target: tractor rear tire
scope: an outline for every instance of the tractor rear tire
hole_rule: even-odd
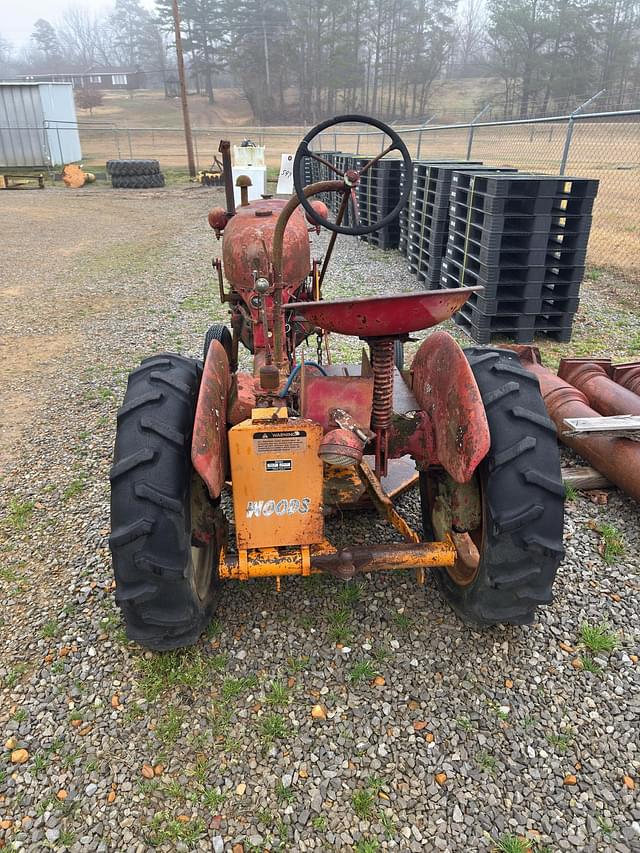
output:
[[[107,161],[106,168],[108,173],[113,176],[138,176],[156,174],[160,172],[159,161],[154,159],[129,159],[127,160],[117,159]]]
[[[208,544],[194,540],[193,511],[212,519],[216,510],[201,479],[194,471],[191,461],[191,438],[202,369],[199,362],[173,354],[163,354],[143,361],[130,375],[123,404],[119,411],[111,479],[111,528],[110,545],[116,582],[116,600],[122,612],[129,638],[150,649],[167,650],[195,643],[210,621],[218,596],[217,568],[220,544],[215,530]]]
[[[500,624],[527,624],[533,621],[538,605],[552,603],[552,588],[558,567],[564,555],[563,541],[564,493],[555,427],[549,418],[535,376],[522,367],[516,354],[506,350],[478,347],[464,349],[483,399],[491,437],[490,451],[477,470],[482,516],[481,528],[470,533],[480,555],[478,567],[467,576],[458,569],[436,571],[436,580],[444,596],[464,621],[477,626]],[[431,529],[431,508],[422,501],[424,531]],[[421,496],[431,490],[421,481]]]
[[[232,362],[232,336],[230,331],[226,325],[222,324],[214,324],[208,330],[206,334],[203,349],[203,363],[206,362],[207,355],[212,341],[216,340],[220,342],[225,350],[230,366]]]

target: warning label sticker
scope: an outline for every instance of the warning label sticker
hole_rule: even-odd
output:
[[[307,446],[307,433],[303,430],[290,430],[292,431],[273,432],[269,431],[261,432],[256,432],[253,437],[255,452],[259,454],[283,452],[287,453],[304,451]]]
[[[288,459],[284,459],[280,460],[269,460],[265,461],[265,471],[269,473],[276,472],[288,472],[292,470],[292,460]]]

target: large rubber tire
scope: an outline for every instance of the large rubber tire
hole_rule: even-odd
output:
[[[564,493],[555,427],[548,417],[536,377],[521,366],[518,355],[506,350],[476,347],[464,350],[484,401],[491,439],[490,452],[477,469],[482,507],[482,526],[477,542],[480,561],[475,579],[461,586],[447,570],[436,571],[437,582],[445,597],[464,621],[477,626],[500,624],[526,624],[533,621],[538,605],[551,603],[553,585],[558,567],[564,555],[563,541]],[[428,531],[430,514],[423,501],[423,522]]]
[[[119,411],[111,478],[111,529],[110,544],[116,581],[116,600],[121,609],[129,638],[153,650],[166,650],[195,643],[209,622],[218,597],[217,563],[220,547],[214,534],[210,549],[192,548],[192,495],[200,488],[199,498],[209,501],[204,485],[193,469],[190,454],[195,409],[201,376],[200,362],[173,354],[164,354],[146,360],[130,374],[123,404]]]
[[[207,355],[212,341],[216,340],[220,342],[224,348],[231,366],[232,360],[232,336],[230,331],[226,325],[222,324],[214,324],[208,330],[206,334],[203,349],[203,363],[206,362]]]
[[[148,175],[128,176],[112,175],[112,187],[117,188],[143,189],[164,187],[165,183],[163,174],[150,174]]]
[[[107,172],[113,176],[133,176],[157,174],[160,170],[159,161],[154,159],[129,159],[127,160],[117,159],[107,161],[106,166]]]

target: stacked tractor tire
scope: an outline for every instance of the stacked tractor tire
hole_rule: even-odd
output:
[[[118,159],[106,161],[106,170],[111,179],[112,187],[117,188],[136,189],[159,188],[165,186],[165,178],[161,172],[158,160],[150,159],[134,159],[122,160]]]

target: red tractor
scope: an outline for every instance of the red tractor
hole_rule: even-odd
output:
[[[124,402],[119,412],[111,481],[112,550],[118,600],[130,639],[158,651],[193,644],[211,619],[224,580],[274,577],[279,588],[282,577],[326,572],[343,579],[378,570],[414,570],[420,585],[426,569],[434,569],[442,593],[463,620],[478,626],[530,623],[539,604],[549,604],[562,549],[564,493],[555,430],[547,415],[537,381],[511,350],[481,347],[462,350],[449,334],[437,330],[422,342],[408,370],[399,369],[398,350],[412,333],[448,319],[476,287],[332,301],[322,300],[322,283],[337,234],[369,234],[398,215],[411,190],[411,159],[401,137],[380,121],[358,116],[344,116],[319,124],[302,140],[294,160],[294,195],[288,200],[269,198],[234,206],[227,142],[221,144],[227,179],[227,209],[212,210],[208,221],[223,239],[222,264],[216,262],[222,301],[229,303],[231,329],[215,324],[206,335],[203,362],[172,353],[150,357],[130,374]],[[319,133],[341,122],[363,122],[387,133],[391,144],[357,171],[340,172],[309,147]],[[394,150],[403,157],[406,179],[397,208],[380,222],[359,225],[354,189],[373,164]],[[325,537],[324,518],[333,508],[355,506],[367,498],[396,529],[405,542],[334,547]],[[409,455],[419,472],[423,530],[413,530],[395,508],[383,485],[396,460]],[[360,337],[365,342],[359,364],[330,363],[328,332]],[[305,160],[311,156],[336,172],[336,179],[304,186]],[[311,262],[309,233],[322,226],[333,232],[322,264]],[[334,192],[342,196],[334,222],[317,194]],[[251,373],[237,369],[239,343],[254,355]],[[314,358],[305,357],[305,341],[318,341]],[[235,535],[227,535],[232,506]],[[221,503],[223,489],[231,488],[231,500]],[[350,226],[341,224],[350,206]]]

